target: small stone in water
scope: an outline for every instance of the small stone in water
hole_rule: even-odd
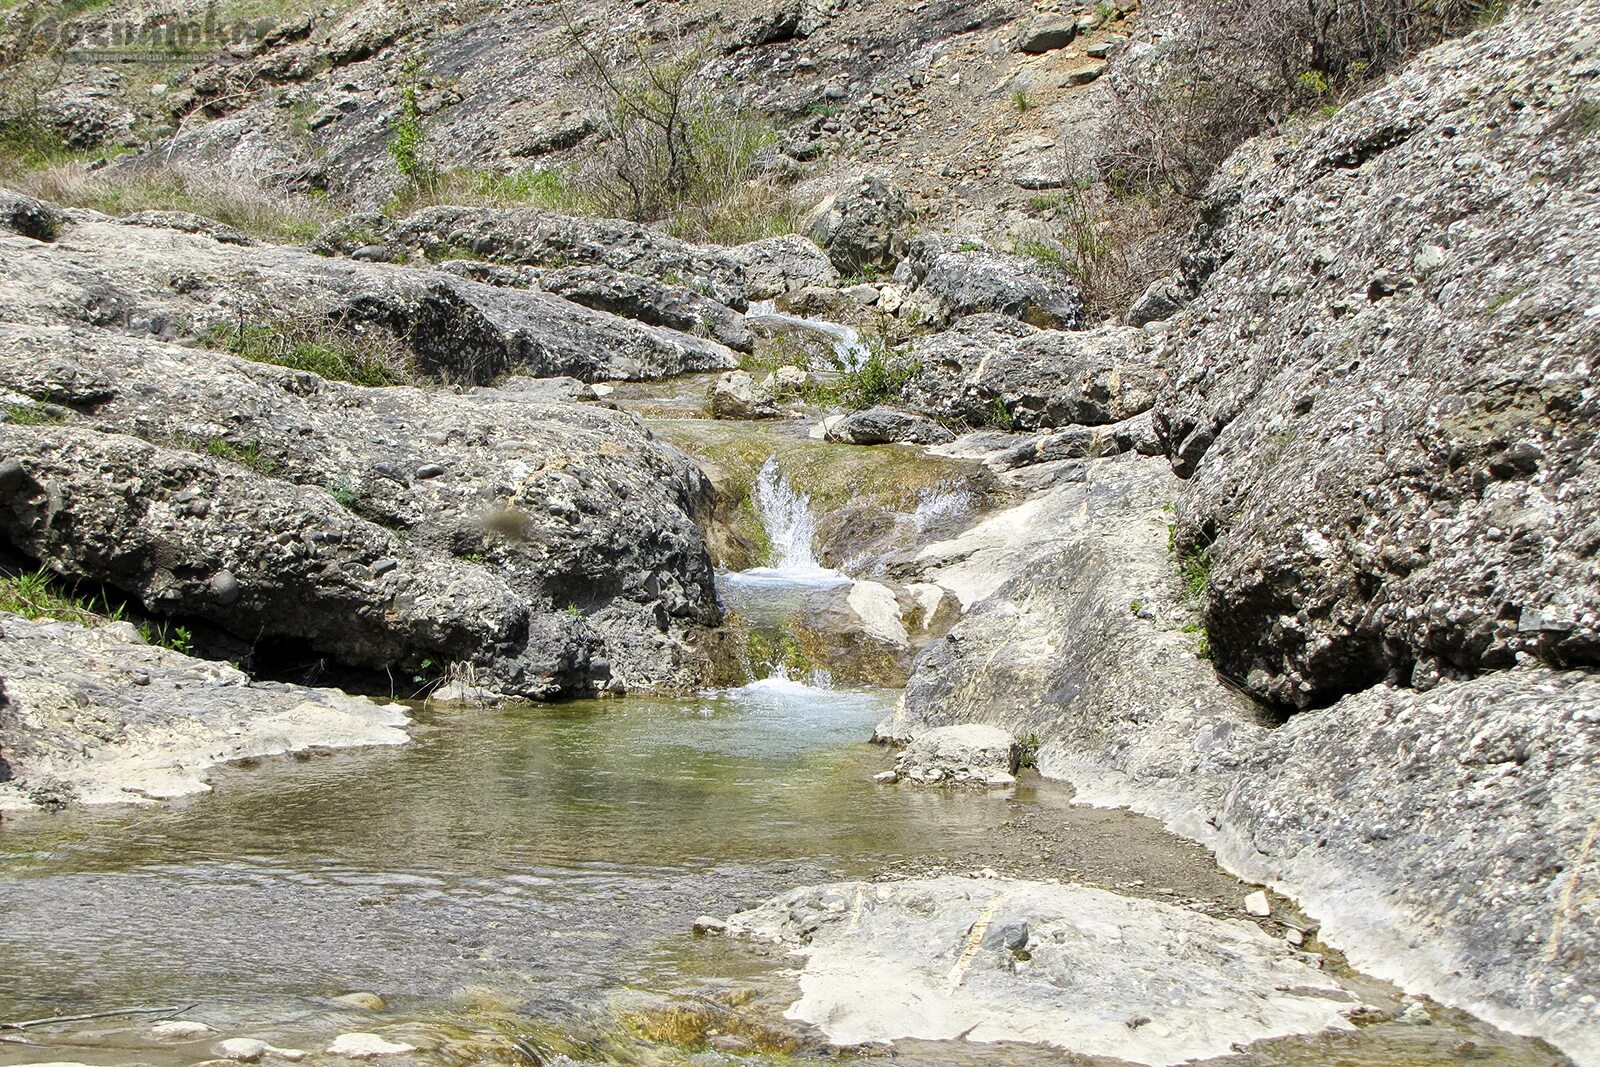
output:
[[[327,1049],[328,1054],[355,1059],[371,1059],[387,1055],[398,1055],[415,1051],[415,1046],[387,1041],[375,1033],[353,1032],[340,1035]]]
[[[165,1020],[154,1024],[151,1028],[151,1035],[157,1039],[172,1040],[179,1040],[193,1037],[212,1032],[212,1028],[202,1023],[186,1020]]]
[[[380,1011],[386,1009],[386,1003],[381,996],[368,992],[353,992],[334,998],[335,1002],[348,1006],[365,1010]]]
[[[702,915],[693,922],[692,930],[695,936],[704,936],[719,935],[726,932],[726,923],[715,917]]]
[[[1244,908],[1250,915],[1258,917],[1269,917],[1272,913],[1272,908],[1265,891],[1256,891],[1245,897]]]
[[[885,783],[892,783],[898,781],[898,775],[896,771],[892,770],[887,770],[874,774],[873,779],[878,782]]]

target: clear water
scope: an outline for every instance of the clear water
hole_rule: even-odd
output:
[[[835,358],[840,368],[847,370],[859,369],[870,356],[870,351],[860,338],[858,331],[849,326],[824,320],[808,318],[778,311],[774,301],[752,302],[745,316],[746,325],[776,332],[803,332],[819,335],[827,339],[833,349]]]

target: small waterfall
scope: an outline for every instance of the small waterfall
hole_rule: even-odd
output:
[[[831,343],[837,361],[843,370],[858,370],[870,355],[869,349],[863,344],[857,331],[849,326],[817,319],[812,319],[777,311],[775,301],[758,301],[750,304],[745,316],[746,325],[775,331],[791,331],[808,332],[826,337]]]
[[[759,471],[755,487],[756,504],[773,551],[773,571],[812,574],[823,571],[814,551],[815,520],[810,510],[810,497],[797,491],[779,471],[774,457],[769,457]]]

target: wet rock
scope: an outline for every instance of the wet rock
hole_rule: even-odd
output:
[[[692,925],[692,931],[696,937],[713,936],[722,934],[727,931],[727,924],[723,920],[710,916],[699,916]]]
[[[721,419],[761,419],[777,417],[780,413],[774,400],[771,388],[765,383],[758,383],[752,375],[743,371],[733,371],[719,377],[713,384],[710,391],[712,416]]]
[[[206,769],[224,762],[323,747],[405,744],[406,709],[329,690],[252,680],[229,664],[196,659],[143,641],[129,623],[94,628],[1,615],[0,668],[6,714],[0,717],[0,744],[13,777],[0,786],[0,808],[27,807],[33,786],[51,781],[81,803],[112,803],[204,792]],[[196,1023],[171,1020],[157,1036],[175,1039],[206,1031]]]
[[[220,1059],[243,1063],[260,1063],[263,1059],[268,1058],[292,1062],[303,1060],[306,1056],[305,1051],[289,1048],[279,1048],[261,1040],[239,1038],[224,1040],[212,1048],[212,1053]]]
[[[801,997],[787,1015],[820,1027],[831,1043],[844,1045],[905,1039],[1042,1042],[1082,1055],[1160,1066],[1223,1055],[1263,1038],[1352,1028],[1344,1014],[1358,1005],[1337,983],[1252,924],[1212,919],[1175,906],[1074,885],[946,877],[893,883],[848,883],[799,888],[729,920],[730,932],[784,945],[805,960],[799,979]],[[1152,1023],[1130,1027],[1128,1019],[1143,1016]]]
[[[360,1060],[373,1060],[380,1057],[401,1055],[416,1051],[416,1046],[399,1042],[391,1042],[376,1034],[361,1032],[353,1032],[340,1035],[326,1049],[328,1055]]]
[[[353,992],[333,998],[335,1002],[346,1006],[368,1011],[383,1011],[388,1006],[382,997],[370,992]]]
[[[809,287],[831,288],[839,282],[839,273],[823,250],[804,236],[793,234],[763,239],[728,249],[727,254],[742,266],[750,300],[764,300],[786,296]]]
[[[151,1036],[159,1040],[189,1040],[213,1032],[212,1028],[202,1023],[188,1020],[165,1020],[152,1024],[150,1030]]]
[[[1142,331],[1123,327],[1107,327],[1083,332],[1040,331],[1007,317],[987,314],[970,316],[951,329],[918,341],[910,352],[917,369],[901,391],[907,407],[934,417],[978,427],[989,426],[1026,430],[1073,425],[1093,426],[1124,421],[1152,407],[1158,386],[1158,363]]]
[[[1014,783],[1020,757],[1020,748],[1012,735],[995,727],[973,723],[929,729],[916,735],[897,761],[896,771],[901,778],[922,783],[950,782],[994,785],[1009,785]]]
[[[855,180],[813,208],[806,222],[807,235],[826,252],[831,263],[843,274],[859,274],[868,267],[892,268],[903,254],[913,213],[909,199],[904,190],[883,178],[868,176]]]
[[[849,444],[868,445],[891,443],[939,444],[955,440],[955,435],[929,418],[885,407],[876,407],[867,410],[850,414],[828,426],[825,431],[826,439]]]

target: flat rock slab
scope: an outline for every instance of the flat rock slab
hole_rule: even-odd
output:
[[[1357,1000],[1303,956],[1246,922],[1215,920],[1178,907],[1081,886],[952,877],[879,884],[854,882],[799,888],[729,919],[729,932],[792,946],[806,961],[800,979],[802,995],[786,1015],[819,1027],[830,1041],[842,1045],[910,1039],[1031,1042],[1138,1063],[1163,1065],[1227,1054],[1236,1046],[1272,1037],[1351,1028],[1346,1016]]]

